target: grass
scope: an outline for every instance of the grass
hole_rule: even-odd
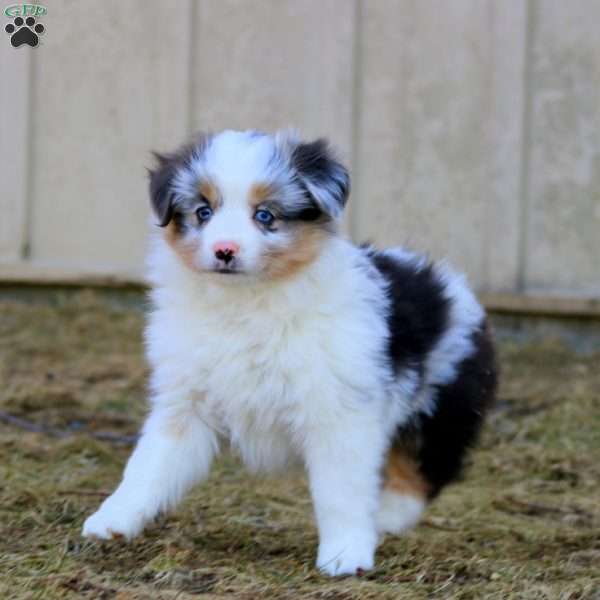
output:
[[[84,542],[79,534],[83,520],[115,486],[131,448],[128,436],[134,435],[143,419],[146,372],[141,347],[142,315],[138,311],[114,306],[90,292],[66,295],[51,303],[0,301],[0,313],[0,433],[0,597],[20,599],[89,598],[143,598],[328,599],[332,600],[416,598],[561,600],[600,599],[600,354],[580,356],[555,343],[524,347],[504,344],[500,349],[503,374],[500,398],[463,482],[449,488],[430,508],[423,523],[403,538],[389,538],[378,550],[376,570],[360,578],[326,579],[313,569],[317,540],[305,481],[300,473],[274,480],[249,477],[232,457],[220,459],[209,481],[195,490],[176,514],[162,519],[131,544]],[[96,439],[89,433],[111,432],[117,439]],[[25,423],[6,422],[8,415],[24,419]],[[39,427],[42,432],[26,431],[20,425]]]

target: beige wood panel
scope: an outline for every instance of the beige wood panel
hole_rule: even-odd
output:
[[[600,20],[600,3],[583,0],[574,0],[567,3],[560,0],[533,3],[532,51],[531,152],[528,196],[525,282],[528,290],[567,294],[600,294],[600,36],[597,31]]]
[[[359,199],[353,228],[358,238],[374,240],[382,245],[405,244],[430,251],[434,257],[448,257],[458,268],[466,270],[478,288],[513,289],[516,283],[519,197],[524,35],[523,3],[463,0],[445,3],[429,0],[402,2],[390,1],[364,2],[361,62],[357,158],[359,170],[355,188]]]
[[[193,124],[200,130],[218,130],[224,128],[246,128],[271,130],[284,127],[297,127],[306,136],[328,136],[343,152],[346,159],[350,160],[352,125],[353,52],[355,18],[355,2],[347,0],[262,0],[258,3],[239,0],[206,0],[197,3],[194,37],[194,85]]]
[[[0,52],[0,263],[11,263],[18,260],[25,254],[27,247],[28,179],[31,173],[28,157],[30,64],[32,48],[26,47],[13,48],[7,39],[1,39]]]
[[[151,163],[149,149],[177,144],[186,134],[189,115],[190,2],[171,3],[157,0],[119,2],[114,0],[81,4],[64,1],[53,1],[44,20],[46,27],[43,46],[36,48],[33,77],[33,170],[29,171],[32,187],[32,259],[36,265],[59,266],[63,269],[103,270],[112,273],[139,267],[143,260],[148,214],[147,185],[145,167]]]
[[[488,91],[489,102],[482,107],[489,122],[482,150],[484,161],[482,166],[483,182],[480,189],[473,191],[482,195],[485,223],[481,239],[481,272],[476,282],[481,290],[499,292],[518,292],[520,270],[523,259],[521,246],[521,222],[526,163],[524,153],[526,141],[525,129],[528,116],[526,108],[528,17],[527,2],[520,0],[504,0],[500,2],[491,0],[487,15],[491,35],[490,40],[491,47],[487,56],[491,87]]]

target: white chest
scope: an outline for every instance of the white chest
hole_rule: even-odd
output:
[[[341,414],[357,403],[368,403],[380,410],[390,379],[383,366],[387,335],[381,288],[361,270],[349,267],[339,272],[329,271],[333,276],[308,275],[291,289],[254,296],[246,290],[232,287],[210,295],[194,287],[171,287],[155,293],[156,310],[152,313],[147,330],[148,357],[153,369],[152,384],[154,400],[183,403],[192,401],[203,418],[239,446],[247,461],[257,465],[263,460],[255,455],[272,454],[296,445],[308,428],[325,427],[338,421]]]

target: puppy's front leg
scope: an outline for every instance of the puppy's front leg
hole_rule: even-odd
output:
[[[142,531],[145,524],[157,516],[159,512],[174,508],[191,486],[207,475],[217,448],[217,441],[214,432],[191,411],[176,412],[155,408],[147,420],[139,441],[126,467],[122,481],[115,492],[103,502],[99,509],[85,521],[82,534],[86,537],[108,539],[121,536],[130,539]]]
[[[306,459],[320,540],[316,567],[328,575],[356,574],[358,570],[372,569],[377,541],[375,521],[380,485],[380,474],[385,445],[385,435],[375,416],[354,413],[325,426],[314,429],[306,440]]]

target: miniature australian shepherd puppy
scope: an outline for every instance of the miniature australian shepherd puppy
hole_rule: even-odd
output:
[[[386,533],[397,534],[416,524],[428,503],[459,474],[465,453],[474,440],[497,387],[494,360],[485,314],[462,275],[401,248],[385,250],[356,246],[339,236],[338,223],[349,193],[349,174],[322,139],[306,144],[291,133],[227,132],[201,137],[173,154],[158,155],[158,164],[150,174],[151,203],[162,230],[151,243],[149,266],[153,305],[146,331],[147,356],[151,365],[151,411],[118,488],[85,523],[82,534],[91,538],[134,537],[158,514],[174,508],[192,486],[206,477],[223,440],[231,444],[251,470],[276,470],[297,459],[307,470],[320,539],[316,566],[329,575],[353,574],[373,567],[377,542]]]

